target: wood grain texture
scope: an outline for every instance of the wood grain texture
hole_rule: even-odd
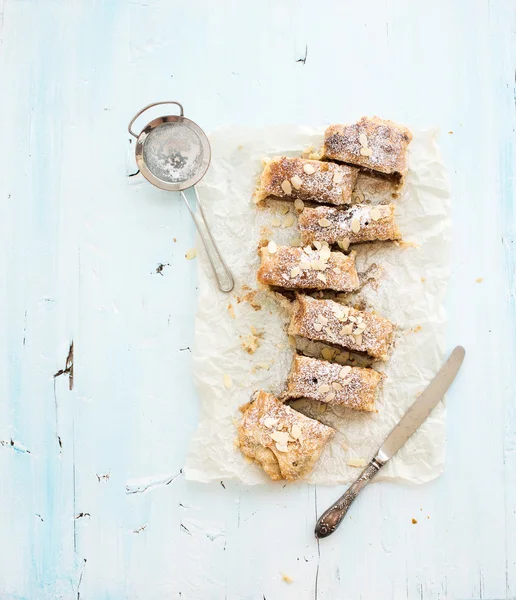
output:
[[[0,0],[0,152],[1,260],[0,437],[0,598],[11,599],[149,600],[167,598],[224,600],[303,599],[516,598],[516,398],[514,381],[516,306],[514,96],[516,8],[504,0],[438,0],[430,5],[400,0],[372,0],[368,3],[254,0],[251,4],[230,1],[94,0]],[[380,484],[366,490],[337,534],[317,544],[312,532],[316,518],[343,490],[302,485],[247,488],[232,482],[214,485],[186,484],[180,472],[197,416],[196,395],[188,372],[195,311],[195,265],[183,255],[195,243],[187,212],[175,198],[148,185],[137,176],[125,127],[137,109],[157,99],[177,99],[207,131],[222,124],[331,123],[376,114],[418,127],[439,125],[454,198],[453,271],[448,298],[450,347],[460,342],[469,350],[465,366],[448,399],[448,466],[441,479],[419,488]],[[65,363],[73,341],[73,387],[71,391]],[[281,571],[294,579],[290,586],[282,580]]]

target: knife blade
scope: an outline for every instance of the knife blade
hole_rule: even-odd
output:
[[[389,459],[393,457],[423,423],[442,399],[457,375],[465,356],[465,349],[461,346],[457,346],[452,352],[448,359],[424,391],[415,401],[391,432],[380,447],[374,457],[351,486],[318,520],[315,529],[316,538],[326,537],[335,531],[360,491],[369,483]]]

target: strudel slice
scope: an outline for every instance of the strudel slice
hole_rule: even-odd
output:
[[[303,244],[310,244],[315,241],[326,242],[330,244],[338,243],[345,251],[350,244],[362,242],[377,241],[399,240],[401,235],[396,223],[394,214],[395,208],[394,204],[382,205],[375,205],[357,204],[345,210],[324,206],[312,208],[305,208],[298,218],[299,230]]]
[[[345,366],[323,360],[296,355],[294,359],[293,366],[287,382],[286,398],[306,398],[332,405],[340,405],[363,411],[374,411],[377,392],[381,379],[381,375],[373,369]]]
[[[273,480],[287,479],[292,481],[303,478],[311,472],[327,443],[336,431],[294,410],[281,402],[273,395],[259,390],[253,396],[250,402],[241,407],[242,419],[238,429],[238,444],[243,454],[258,463]]]
[[[406,154],[408,145],[412,139],[412,134],[407,128],[390,121],[381,119],[376,117],[362,117],[358,123],[350,125],[330,125],[325,132],[323,155],[325,159],[335,160],[359,166],[386,174],[399,174],[403,176],[408,170]]]
[[[340,252],[331,252],[328,246],[320,246],[320,250],[314,249],[308,246],[304,249],[299,247],[277,246],[272,242],[260,249],[261,259],[261,265],[257,273],[258,281],[267,285],[290,289],[315,289],[319,290],[328,289],[344,292],[349,292],[355,290],[359,287],[359,279],[355,264],[355,254],[346,255]]]
[[[289,334],[340,346],[348,350],[365,353],[376,359],[386,360],[393,339],[394,327],[390,321],[371,312],[361,311],[340,304],[331,300],[317,300],[305,295],[298,294],[293,304],[289,330]]]
[[[350,204],[352,192],[357,180],[359,169],[350,166],[300,158],[276,157],[266,164],[263,171],[258,189],[255,194],[255,199],[257,203],[270,196],[293,200],[311,201],[339,205]]]

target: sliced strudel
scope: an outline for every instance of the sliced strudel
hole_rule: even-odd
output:
[[[379,119],[378,117],[362,117],[358,123],[350,125],[330,125],[325,132],[323,155],[325,159],[341,161],[386,174],[399,174],[403,176],[408,169],[406,156],[408,145],[412,139],[412,134],[407,128],[391,121]]]
[[[255,194],[255,199],[257,203],[270,196],[293,200],[311,201],[339,205],[350,204],[353,189],[356,183],[359,169],[349,166],[300,158],[276,157],[266,164],[263,171],[258,189]]]
[[[380,374],[372,369],[344,366],[323,360],[296,355],[288,381],[285,397],[290,398],[306,398],[333,405],[340,405],[363,411],[374,411],[377,391],[382,378]]]
[[[272,480],[295,480],[303,478],[311,472],[327,443],[336,431],[294,410],[281,402],[273,395],[259,390],[253,396],[252,400],[240,409],[243,414],[238,430],[238,444],[243,454],[259,463]]]
[[[258,281],[267,285],[290,289],[315,289],[320,290],[329,289],[344,292],[349,292],[355,290],[359,287],[359,279],[355,264],[355,254],[346,255],[340,252],[331,252],[328,246],[320,246],[320,250],[313,249],[309,246],[305,248],[281,246],[277,246],[273,242],[260,249],[261,259],[261,266],[258,271],[257,276]]]
[[[374,358],[383,360],[387,358],[389,349],[393,339],[394,327],[390,321],[371,312],[361,311],[340,304],[331,300],[317,300],[307,296],[298,294],[293,304],[289,330],[289,334],[340,346],[348,350],[365,353]]]
[[[345,210],[341,210],[325,206],[310,208],[305,208],[299,216],[298,225],[303,244],[310,244],[315,241],[326,242],[330,244],[338,243],[345,251],[350,244],[361,242],[397,240],[402,237],[395,221],[395,208],[394,204],[382,205],[375,205],[357,204]]]

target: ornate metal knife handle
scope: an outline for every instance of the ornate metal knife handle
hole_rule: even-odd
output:
[[[334,532],[340,524],[345,515],[358,494],[374,477],[385,463],[377,456],[370,461],[370,462],[355,481],[341,497],[327,510],[323,514],[316,523],[315,534],[316,538],[323,538],[328,536]]]

